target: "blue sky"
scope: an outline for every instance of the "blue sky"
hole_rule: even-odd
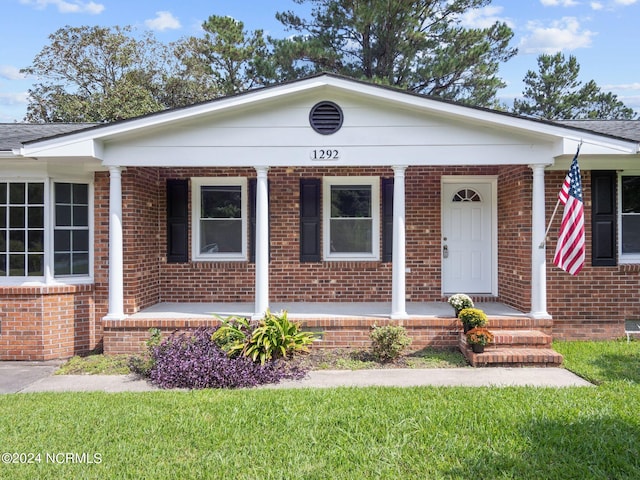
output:
[[[511,44],[519,49],[519,55],[501,67],[500,75],[509,85],[498,93],[502,101],[511,106],[514,98],[521,94],[524,86],[522,81],[528,69],[537,70],[536,58],[538,54],[561,52],[575,55],[581,67],[580,79],[584,82],[593,79],[604,91],[611,91],[640,114],[640,61],[638,55],[639,38],[637,27],[640,16],[640,0],[494,0],[488,7],[467,14],[464,19],[466,26],[483,26],[498,20],[506,21],[516,34]],[[289,0],[5,0],[0,0],[3,23],[0,33],[0,122],[22,121],[26,112],[27,91],[33,81],[19,74],[19,69],[29,66],[36,55],[47,43],[49,34],[67,25],[135,26],[139,31],[152,30],[159,41],[168,42],[185,36],[198,35],[202,23],[210,14],[227,15],[243,21],[248,30],[260,28],[277,37],[286,35],[275,16],[275,12],[287,10],[302,12],[309,9]]]

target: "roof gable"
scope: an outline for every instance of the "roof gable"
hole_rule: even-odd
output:
[[[369,155],[365,147],[373,150],[382,147],[377,141],[388,133],[385,129],[394,126],[397,134],[401,123],[391,121],[397,112],[403,112],[407,119],[418,116],[428,123],[434,120],[447,127],[448,142],[437,142],[445,137],[432,138],[418,130],[411,134],[411,124],[402,132],[412,135],[411,139],[395,137],[386,139],[385,147],[394,145],[422,147],[422,152],[397,152],[412,155],[415,162],[419,156],[440,155],[451,158],[451,152],[444,154],[447,147],[458,146],[461,160],[475,157],[482,148],[488,148],[497,135],[501,146],[512,145],[510,155],[520,155],[520,161],[525,162],[544,155],[550,163],[555,156],[569,155],[580,141],[584,141],[583,154],[628,154],[637,152],[637,143],[548,122],[529,119],[502,112],[468,106],[329,74],[322,74],[317,76],[221,98],[187,107],[160,112],[54,138],[28,142],[21,151],[22,155],[40,157],[83,156],[102,160],[104,164],[122,165],[133,160],[151,165],[159,157],[151,152],[167,154],[161,150],[173,141],[173,147],[184,149],[181,161],[187,158],[200,158],[204,161],[213,157],[229,160],[238,148],[258,147],[266,149],[284,145],[270,134],[277,125],[289,131],[279,132],[287,138],[289,147],[302,142],[307,150],[317,147],[354,147],[357,139],[355,127],[360,128],[360,155]],[[342,101],[352,102],[353,111],[344,113],[348,116],[361,109],[365,111],[358,126],[345,122],[344,130],[353,132],[347,143],[337,144],[344,131],[321,139],[309,134],[308,111],[317,100]],[[229,133],[234,124],[246,141],[232,152],[222,140],[215,142],[216,136],[225,125]],[[485,133],[484,139],[468,140],[469,132]],[[366,126],[381,133],[375,137],[366,134]],[[465,143],[468,147],[466,155],[460,150]]]

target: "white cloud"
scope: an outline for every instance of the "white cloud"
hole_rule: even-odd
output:
[[[149,29],[158,31],[162,31],[170,29],[178,29],[182,27],[178,19],[174,17],[172,13],[167,11],[158,11],[155,18],[146,20],[145,24]]]
[[[627,6],[635,4],[639,0],[615,0],[615,2],[613,3],[620,5]]]
[[[20,0],[20,4],[32,5],[39,9],[44,9],[51,5],[56,6],[60,13],[78,13],[99,14],[103,12],[106,7],[102,4],[96,3],[92,1],[76,0]]]
[[[640,90],[640,82],[633,82],[635,83],[625,84],[610,84],[604,85],[601,87],[605,90]]]
[[[28,92],[20,92],[18,93],[0,93],[0,104],[5,105],[19,105],[28,103]]]
[[[603,9],[604,7],[604,5],[602,3],[595,1],[591,2],[590,1],[590,6],[592,9],[593,10],[598,11]]]
[[[19,70],[18,68],[13,66],[7,65],[0,65],[0,77],[9,80],[22,80],[26,78]]]
[[[563,50],[571,51],[580,48],[590,47],[592,38],[596,33],[586,30],[582,30],[579,21],[574,17],[564,17],[560,20],[553,21],[549,26],[545,26],[541,23],[537,21],[532,21],[528,22],[526,28],[530,33],[523,37],[519,45],[519,50],[524,53],[529,54],[538,54],[542,53],[553,54]]]
[[[487,6],[482,8],[468,11],[464,14],[461,17],[462,24],[466,27],[471,28],[488,28],[497,22],[504,22],[512,28],[515,26],[509,18],[499,16],[502,13],[503,7],[499,6]]]
[[[540,0],[540,3],[544,6],[555,6],[570,7],[575,6],[579,4],[580,3],[574,0]]]

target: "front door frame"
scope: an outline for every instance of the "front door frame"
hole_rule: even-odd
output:
[[[489,295],[496,297],[498,296],[498,219],[498,176],[492,175],[442,175],[441,180],[441,233],[440,237],[441,241],[441,272],[442,272],[444,266],[443,249],[444,243],[442,231],[443,230],[445,210],[444,184],[489,184],[491,188],[491,253],[492,257],[491,262],[491,291]],[[442,295],[453,293],[466,293],[464,292],[445,292],[444,287],[443,274],[441,273],[441,289]]]

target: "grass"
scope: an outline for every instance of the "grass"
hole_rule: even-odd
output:
[[[57,375],[79,375],[83,374],[90,375],[118,375],[131,373],[128,365],[129,355],[113,355],[93,354],[95,355],[79,356],[73,357],[63,364],[55,373]]]
[[[615,341],[589,342],[576,341],[572,342],[554,341],[553,348],[564,356],[564,366],[592,383],[599,384],[620,381],[640,384],[640,341],[636,340],[629,342],[625,339]]]
[[[3,452],[41,453],[40,464],[0,464],[0,478],[199,478],[264,479],[288,478],[321,479],[408,478],[453,479],[480,478],[503,479],[563,479],[640,478],[640,417],[636,407],[640,392],[637,361],[640,342],[572,342],[553,345],[564,354],[567,366],[586,378],[597,380],[599,387],[547,388],[517,387],[501,388],[443,387],[310,389],[306,390],[170,391],[113,394],[103,393],[53,393],[0,395],[0,442]],[[99,458],[101,463],[47,463],[45,453],[86,453],[85,460]]]

